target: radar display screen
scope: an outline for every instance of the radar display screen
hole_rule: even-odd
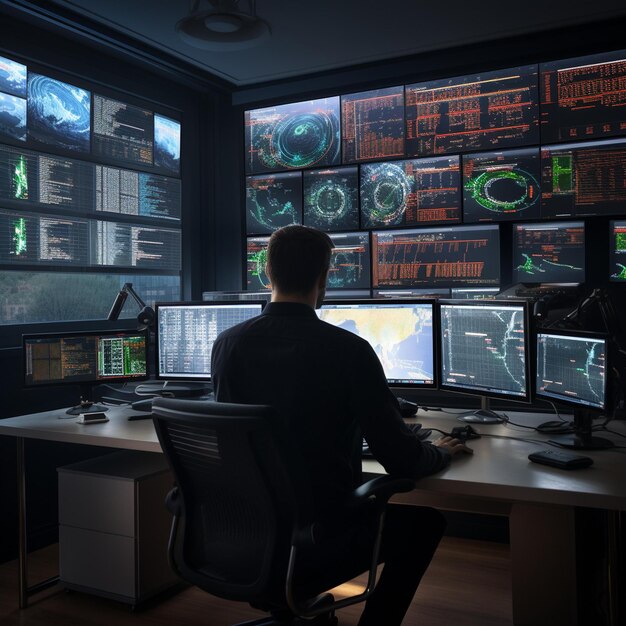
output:
[[[514,224],[513,241],[513,283],[585,283],[585,234],[584,221],[571,222],[524,224]]]
[[[152,112],[118,101],[94,94],[93,111],[93,143],[92,148],[95,155],[107,157],[113,159],[142,164],[153,164],[153,143],[154,125]]]
[[[440,387],[467,393],[475,393],[486,396],[507,397],[516,400],[529,400],[529,356],[527,336],[529,332],[526,311],[521,303],[498,303],[487,301],[475,301],[471,303],[441,303],[440,310],[441,371]]]
[[[302,172],[287,172],[268,175],[247,177],[246,203],[247,215],[247,234],[268,234],[281,227],[294,224],[300,224],[302,220]]]
[[[600,138],[626,134],[626,50],[541,64],[541,136],[543,142],[572,141],[591,138]]]
[[[404,87],[400,86],[341,96],[342,126],[342,146],[343,162],[350,163],[404,156]]]
[[[24,384],[28,387],[41,385],[86,383],[91,382],[134,380],[147,377],[147,334],[137,331],[120,331],[106,333],[98,332],[28,335],[23,336],[24,370]]]
[[[174,173],[179,173],[180,169],[181,129],[181,124],[174,120],[155,114],[154,117],[154,165]]]
[[[547,398],[570,405],[587,407],[603,410],[606,406],[606,339],[582,333],[577,334],[551,331],[538,331],[536,341],[537,366],[536,373],[536,395]]]
[[[444,287],[482,285],[499,285],[500,273],[499,229],[497,225],[483,226],[467,226],[372,232],[373,275],[372,287],[409,287],[426,285]]]
[[[461,222],[460,193],[460,168],[458,156],[427,159],[397,161],[362,165],[360,186],[362,223],[363,227],[377,227],[408,226],[442,222]]]
[[[27,67],[10,59],[0,56],[0,92],[18,97],[25,98],[27,94]]]
[[[615,220],[610,222],[610,280],[617,282],[626,282],[626,220]]]
[[[623,213],[626,202],[626,140],[609,140],[575,144],[549,146],[543,146],[541,150],[542,158],[542,217],[597,216]]]
[[[246,289],[250,291],[258,291],[271,289],[271,284],[266,273],[267,251],[269,241],[269,237],[247,237],[247,244],[246,279]]]
[[[304,203],[304,224],[325,231],[359,229],[358,180],[358,169],[355,165],[322,170],[303,171]]]
[[[211,358],[214,342],[221,332],[259,315],[263,307],[262,302],[220,302],[203,302],[198,304],[188,303],[157,304],[156,313],[157,377],[170,379],[211,380]]]
[[[28,135],[31,140],[73,152],[88,152],[90,148],[90,127],[91,97],[89,91],[45,76],[29,72],[28,77]]]
[[[538,116],[538,74],[536,64],[505,70],[410,85],[406,87],[406,120],[407,154],[420,156],[502,148],[512,146],[539,143]]]
[[[325,302],[316,312],[321,320],[347,330],[368,341],[380,359],[388,384],[396,386],[434,386],[435,378],[434,356],[433,303],[395,301],[370,301],[342,303],[338,302]]]
[[[355,232],[353,233],[342,233],[330,234],[333,245],[327,283],[327,289],[370,289],[370,248],[368,232]]]
[[[503,221],[517,219],[540,218],[540,182],[541,174],[539,148],[526,149],[476,154],[463,157],[463,221],[467,223],[486,221]]]
[[[245,131],[246,173],[251,174],[272,171],[316,167],[340,164],[340,125],[339,96],[321,99],[288,104],[245,112]]]
[[[27,100],[18,97],[0,92],[0,137],[6,138],[18,141],[26,141],[27,137]]]

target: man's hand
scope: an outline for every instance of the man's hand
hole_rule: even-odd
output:
[[[447,449],[450,453],[453,456],[459,453],[473,454],[473,450],[465,445],[465,444],[458,439],[448,436],[444,436],[432,442],[432,445],[443,448]]]

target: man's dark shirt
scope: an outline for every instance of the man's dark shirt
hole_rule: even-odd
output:
[[[267,404],[273,406],[282,417],[310,472],[310,478],[318,511],[321,515],[361,483],[361,435],[365,437],[373,454],[390,474],[417,478],[437,472],[450,462],[449,451],[419,441],[402,420],[397,401],[388,387],[380,361],[369,344],[355,334],[321,321],[311,307],[296,303],[269,303],[261,315],[223,332],[214,343],[211,367],[217,401],[250,404]]]

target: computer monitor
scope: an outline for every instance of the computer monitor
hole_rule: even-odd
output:
[[[326,301],[317,312],[321,320],[350,331],[368,341],[379,357],[389,384],[395,387],[411,387],[416,388],[435,387],[435,351],[433,325],[433,303],[425,301],[395,300],[378,301],[374,300],[359,300],[357,301]]]
[[[623,134],[624,129],[623,104],[623,91],[618,87],[626,77],[626,50],[617,51],[540,64],[541,108],[541,139],[545,143],[608,137]]]
[[[156,303],[156,346],[157,378],[166,380],[211,381],[211,357],[213,345],[218,335],[223,331],[260,314],[265,303],[264,301],[212,301],[195,302]]]
[[[607,339],[605,335],[580,331],[550,330],[540,330],[536,336],[536,374],[535,391],[536,397],[557,403],[574,409],[574,434],[552,439],[561,446],[582,449],[597,449],[610,447],[614,444],[608,440],[591,436],[591,420],[594,414],[598,415],[607,410]]]
[[[585,226],[583,221],[572,221],[570,222],[554,222],[515,224],[513,230],[513,283],[577,283],[581,284],[585,282]]]
[[[541,218],[622,215],[626,201],[626,184],[623,173],[626,168],[626,139],[613,139],[564,145],[542,146]]]
[[[463,158],[463,223],[482,222],[507,221],[519,219],[536,219],[540,217],[540,155],[538,147],[468,155]]]
[[[440,389],[479,395],[483,398],[481,410],[458,416],[464,421],[490,423],[502,421],[502,417],[488,409],[488,398],[497,398],[525,402],[530,402],[529,343],[529,323],[528,308],[525,302],[475,301],[441,302],[439,306],[440,318],[439,328],[440,342]]]
[[[360,172],[361,226],[365,228],[381,228],[402,226],[409,227],[440,223],[461,223],[460,160],[458,155],[420,159],[416,159],[367,164],[361,165]]]
[[[423,287],[497,286],[500,282],[500,250],[499,229],[498,225],[479,225],[475,226],[457,226],[403,230],[376,231],[372,233],[372,288],[377,289]]]
[[[610,224],[610,280],[613,282],[626,282],[626,220],[612,220]]]
[[[28,334],[23,336],[23,378],[25,387],[35,387],[62,384],[80,384],[81,403],[67,411],[70,415],[100,411],[106,411],[107,407],[93,403],[90,399],[91,388],[97,384],[125,382],[147,378],[147,335],[145,331],[126,331],[89,331],[70,333]]]

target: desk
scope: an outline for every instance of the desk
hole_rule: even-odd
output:
[[[576,607],[576,565],[574,517],[575,507],[597,508],[609,511],[608,521],[615,526],[620,512],[626,511],[626,450],[613,450],[583,453],[594,458],[594,465],[588,469],[568,472],[531,463],[526,459],[529,453],[546,445],[510,439],[515,436],[544,442],[550,437],[512,426],[498,425],[475,425],[478,432],[502,437],[486,436],[468,443],[475,451],[474,455],[455,459],[447,469],[436,475],[420,480],[415,491],[402,495],[402,501],[414,504],[431,505],[443,509],[505,515],[509,517],[513,594],[513,616],[515,625],[575,626],[578,622]],[[157,452],[161,451],[151,420],[127,421],[131,409],[112,406],[108,412],[109,422],[84,426],[67,419],[59,420],[64,410],[52,411],[0,420],[0,434],[17,437],[18,465],[20,607],[27,606],[29,596],[55,581],[51,580],[29,588],[27,582],[25,515],[24,439],[29,438],[114,448]],[[448,431],[458,423],[453,416],[430,412],[418,414],[417,419],[425,426]],[[545,415],[508,413],[512,422],[535,425],[546,419]],[[374,475],[385,472],[377,462],[365,460],[363,466],[366,474]],[[626,423],[613,423],[612,428],[626,434]],[[626,439],[615,437],[617,445],[626,445]]]

